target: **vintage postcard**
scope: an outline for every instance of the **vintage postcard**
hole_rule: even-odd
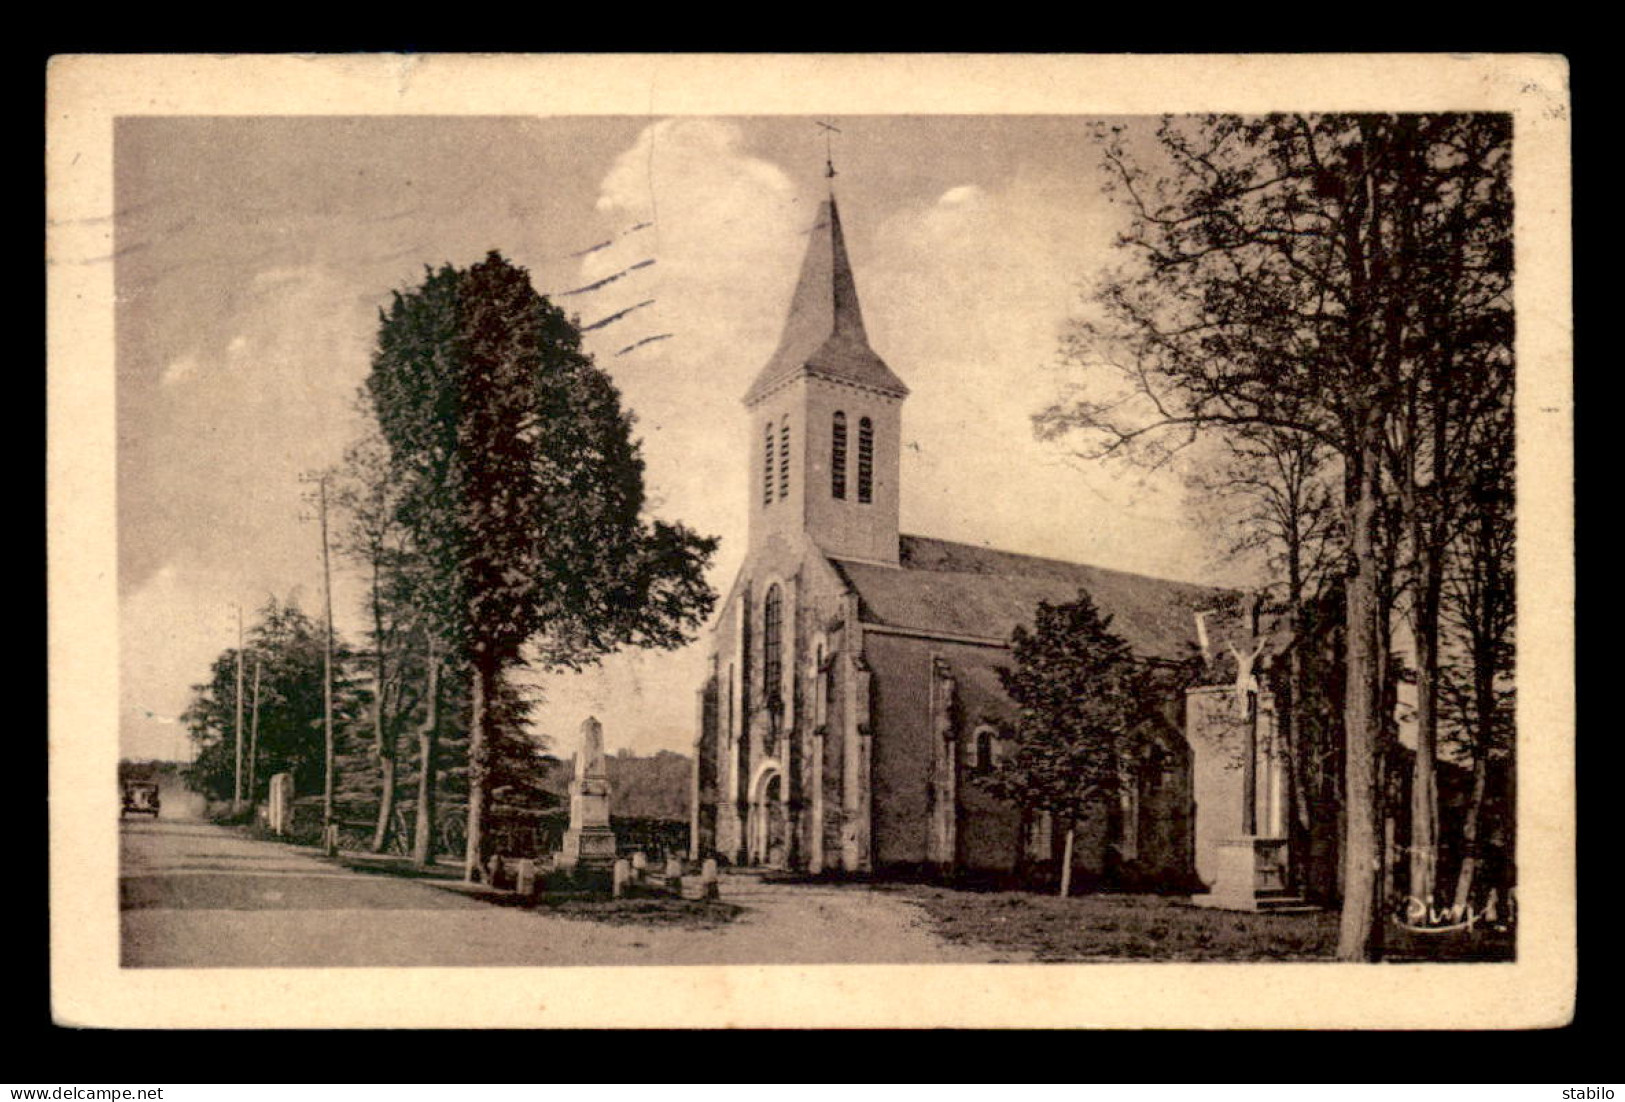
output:
[[[1552,56],[388,56],[60,56],[48,67],[49,480],[53,1009],[61,1024],[116,1027],[1072,1027],[1541,1028],[1569,1021],[1576,986],[1570,176],[1567,63]]]

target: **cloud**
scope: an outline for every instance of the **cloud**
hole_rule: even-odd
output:
[[[170,362],[163,371],[161,378],[162,385],[171,386],[193,379],[198,374],[199,364],[194,354],[187,353]]]
[[[611,242],[580,255],[576,288],[626,273],[597,290],[563,300],[589,325],[626,310],[622,318],[586,334],[586,345],[615,378],[627,405],[636,412],[646,459],[649,496],[658,513],[724,539],[710,580],[723,589],[743,558],[747,517],[731,487],[741,481],[739,434],[744,419],[738,401],[773,350],[779,336],[816,207],[782,168],[748,149],[741,128],[733,122],[684,118],[653,123],[613,159],[600,184],[595,206],[606,221],[588,243]],[[567,739],[590,712],[604,720],[610,746],[626,745],[625,734],[654,739],[647,713],[691,692],[704,658],[700,647],[674,654],[617,656],[592,674],[549,678],[537,726]],[[686,730],[687,714],[674,710],[670,726]],[[663,745],[681,745],[667,734]],[[656,263],[628,271],[648,259]]]
[[[654,333],[671,332],[674,338],[662,352],[707,366],[712,377],[739,353],[734,342],[772,342],[779,321],[767,307],[798,262],[798,220],[810,219],[789,176],[775,164],[750,154],[736,123],[704,119],[672,119],[649,125],[612,163],[601,183],[595,207],[610,220],[611,244],[581,257],[579,286],[610,280],[600,290],[571,301],[588,323],[653,297],[655,307],[604,332],[601,347],[610,353]],[[736,309],[758,298],[769,316]],[[634,233],[623,232],[646,221],[651,225]]]
[[[985,193],[978,185],[964,185],[952,188],[943,193],[938,200],[937,205],[950,207],[975,203],[979,201],[984,197]]]
[[[667,512],[711,531],[738,522],[730,495],[716,493],[735,476],[733,397],[741,395],[776,343],[814,209],[781,167],[750,152],[737,123],[684,117],[650,124],[612,161],[601,181],[595,204],[606,220],[600,240],[611,242],[580,257],[576,286],[603,285],[566,301],[588,326],[620,316],[586,334],[586,345],[615,376],[629,405],[637,412],[652,478],[651,495]],[[710,409],[727,420],[721,433],[716,419],[695,414]],[[735,546],[744,533],[728,530],[728,543]]]

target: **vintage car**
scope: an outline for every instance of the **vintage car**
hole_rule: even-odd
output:
[[[137,781],[126,781],[123,786],[121,817],[131,814],[149,814],[156,818],[160,815],[160,798],[159,785],[153,782]]]

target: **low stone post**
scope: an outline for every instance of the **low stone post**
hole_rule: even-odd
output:
[[[634,852],[631,857],[630,869],[632,878],[638,883],[643,883],[647,872],[647,856],[642,850]]]
[[[625,895],[627,886],[632,877],[632,866],[625,858],[619,858],[614,863],[612,875],[612,898],[620,898]]]
[[[701,874],[701,897],[710,900],[718,899],[720,895],[718,868],[716,860],[712,858],[708,858],[703,862]]]
[[[269,828],[278,835],[285,835],[289,830],[293,796],[292,775],[287,773],[278,773],[271,777],[269,787],[269,806],[268,810]]]
[[[516,889],[520,894],[528,897],[534,895],[536,880],[536,866],[534,861],[530,859],[522,859],[517,862]]]
[[[487,883],[493,888],[497,887],[504,870],[503,860],[500,854],[493,854],[487,866],[488,878]]]
[[[668,891],[676,895],[682,895],[682,883],[684,868],[682,858],[675,856],[669,856],[666,862],[665,869],[666,886]]]

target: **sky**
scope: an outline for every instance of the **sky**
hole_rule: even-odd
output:
[[[775,346],[816,207],[834,184],[871,344],[913,391],[903,406],[902,530],[1185,580],[1245,584],[1192,522],[1178,481],[1079,461],[1061,444],[1035,441],[1029,418],[1073,380],[1058,363],[1058,335],[1112,255],[1122,213],[1105,199],[1086,120],[1075,117],[846,117],[832,140],[808,117],[121,118],[114,129],[121,753],[133,757],[184,757],[182,713],[213,658],[236,643],[238,606],[248,618],[272,595],[321,612],[321,542],[299,475],[337,462],[366,424],[356,397],[369,368],[380,308],[443,262],[465,267],[497,248],[585,326],[630,311],[587,334],[587,345],[636,413],[652,512],[722,538],[711,584],[724,591],[743,560],[751,454],[741,396]],[[590,673],[542,678],[533,731],[561,745],[589,713],[602,720],[609,751],[688,750],[705,642],[676,651],[618,654]],[[367,620],[360,574],[336,559],[333,592],[337,630],[359,642]],[[839,175],[824,178],[827,150]]]

